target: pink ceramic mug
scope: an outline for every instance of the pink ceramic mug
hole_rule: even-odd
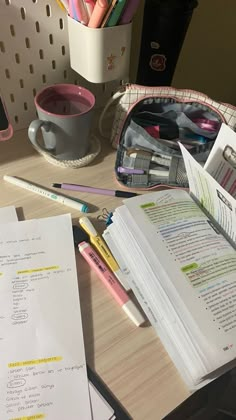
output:
[[[75,160],[83,157],[87,154],[89,147],[89,137],[94,109],[95,101],[95,97],[89,90],[77,85],[69,84],[55,84],[44,89],[35,95],[35,105],[39,119],[32,121],[28,130],[28,135],[31,142],[35,147],[40,149],[49,153],[59,160]],[[41,128],[44,144],[40,143],[37,138],[37,131]]]

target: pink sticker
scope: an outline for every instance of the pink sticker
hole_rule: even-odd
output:
[[[152,69],[156,71],[164,71],[166,67],[166,56],[161,54],[153,54],[151,57],[149,64]]]

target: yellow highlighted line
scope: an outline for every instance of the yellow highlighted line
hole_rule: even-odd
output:
[[[60,356],[54,356],[56,357],[45,358],[41,359],[29,360],[17,362],[9,363],[8,366],[10,368],[22,366],[27,366],[40,364],[53,362],[57,362],[62,360],[62,357]]]
[[[45,417],[45,415],[43,414],[38,414],[34,415],[28,416],[13,418],[9,420],[35,420],[44,419]]]
[[[28,274],[36,272],[47,271],[59,269],[59,266],[48,266],[50,267],[34,268],[36,269],[21,270],[17,271],[17,274]]]

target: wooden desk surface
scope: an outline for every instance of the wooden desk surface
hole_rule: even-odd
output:
[[[168,413],[188,396],[188,392],[178,373],[151,326],[137,328],[119,307],[77,251],[76,260],[77,264],[86,355],[88,364],[95,370],[126,409],[134,420],[158,420]],[[89,166],[78,169],[70,169],[60,168],[49,163],[33,149],[27,137],[27,130],[16,132],[11,140],[0,143],[0,206],[14,205],[18,210],[18,215],[21,220],[71,213],[74,225],[82,214],[72,209],[12,185],[2,180],[3,175],[15,175],[48,188],[54,183],[68,182],[115,189],[122,189],[115,181],[113,169],[115,160],[115,152],[107,142],[103,140],[101,153]],[[104,224],[98,221],[97,217],[105,206],[109,210],[113,210],[122,203],[120,198],[64,191],[69,196],[76,196],[89,203],[92,210],[88,215],[100,233],[104,228]]]

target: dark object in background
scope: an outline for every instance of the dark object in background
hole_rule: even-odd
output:
[[[186,33],[191,20],[194,8],[198,5],[198,0],[146,0],[144,10],[142,35],[138,69],[136,83],[148,86],[169,86],[171,82]]]
[[[11,124],[10,124],[7,112],[3,99],[0,94],[0,141],[4,141],[9,139],[12,137],[13,133],[13,129]]]
[[[204,387],[197,391],[164,418],[161,420],[227,420],[236,419],[236,367],[230,371],[226,373]]]

